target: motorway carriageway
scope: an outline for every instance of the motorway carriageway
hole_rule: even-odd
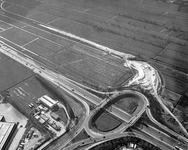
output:
[[[20,20],[21,18],[22,22],[23,22],[35,27],[39,28],[46,31],[60,35],[62,35],[62,33],[60,32],[55,31],[57,30],[52,30],[51,28],[47,28],[47,27],[40,24],[40,23],[27,18],[14,14],[2,9],[2,10],[4,14],[4,15],[1,16],[7,16],[16,20]],[[159,85],[159,81],[156,81],[156,78],[149,78],[152,77],[151,73],[148,78],[145,73],[144,77],[142,74],[142,78],[138,78],[135,80],[137,84],[141,84],[143,88],[150,88],[152,91],[152,88],[155,92],[155,96],[157,94],[156,91],[155,91],[157,86]],[[102,48],[101,46],[97,48],[99,48],[114,55],[122,58],[123,56],[125,59],[125,61],[127,61],[126,57],[131,57],[131,55],[126,54],[111,50],[111,49],[103,47]],[[147,79],[144,81],[150,81],[148,82],[152,84],[148,86],[146,86],[144,85],[142,81],[143,81],[143,79]],[[176,117],[175,116],[171,114],[164,104],[161,104],[164,109],[166,110],[170,113],[172,117]],[[134,64],[133,63],[133,61],[130,61],[129,60],[129,64],[130,68],[132,68]],[[185,130],[179,121],[175,118],[178,123],[182,129],[184,132]],[[140,71],[139,70],[141,69],[142,70],[144,69],[137,66],[134,66],[136,70]],[[157,98],[159,102],[161,102],[159,96],[158,98],[158,94],[157,97]],[[153,69],[148,63],[145,67],[149,66],[148,65]],[[74,38],[67,35],[64,35],[72,38]],[[153,85],[153,82],[158,84]],[[157,76],[155,70],[155,77]],[[86,94],[82,94],[83,97]],[[99,45],[95,45],[95,47],[97,46]],[[135,60],[134,63],[136,63],[136,61]],[[93,44],[91,43],[90,43],[91,45]],[[132,64],[130,64],[130,62],[132,63]],[[133,83],[132,81],[131,85]],[[83,41],[86,42],[88,41]],[[137,82],[140,81],[142,82]],[[2,8],[2,4],[1,7]],[[80,41],[82,41],[81,39]]]
[[[14,59],[32,70],[36,73],[54,83],[61,85],[66,88],[78,95],[87,100],[91,102],[96,105],[99,105],[102,101],[103,100],[99,98],[83,89],[69,81],[61,75],[54,73],[56,72],[52,73],[51,69],[49,72],[45,67],[45,69],[41,69],[41,65],[38,64],[33,60],[27,56],[25,54],[15,50],[15,49],[11,47],[5,43],[4,42],[0,42],[1,48],[1,52],[8,56],[13,58]],[[121,110],[115,106],[112,108],[116,111],[114,112],[109,111],[114,115],[117,116],[121,119],[125,121],[125,122],[129,122],[129,120],[127,120],[127,113],[123,111],[119,111]],[[119,114],[120,114],[121,114],[120,117]],[[4,38],[3,40],[5,41]]]
[[[1,41],[0,44],[1,48],[0,49],[1,52],[15,60],[27,67],[31,69],[35,73],[46,79],[62,88],[68,92],[73,96],[77,95],[76,98],[79,99],[80,97],[90,101],[91,102],[97,105],[101,104],[102,100],[102,99],[99,98],[76,85],[69,81],[61,75],[57,74],[56,73],[43,67],[38,64],[31,58],[29,58],[24,54],[11,47],[5,43]],[[119,109],[114,106],[113,109],[114,110],[109,111],[114,115],[118,117],[126,122],[133,121],[131,120],[127,120],[127,113]],[[84,122],[79,131],[80,132],[83,127],[88,125],[89,118],[87,115],[86,118],[84,121]],[[84,101],[80,99],[80,100],[83,104],[86,108],[86,109],[89,114],[89,108],[87,104],[84,104],[86,102]],[[65,142],[61,147],[60,149],[64,147],[62,146],[65,146]],[[139,115],[138,114],[137,119],[141,116]],[[71,141],[73,139],[70,139],[67,143]],[[75,135],[73,137],[77,135],[75,133]],[[135,119],[135,117],[132,118]],[[141,109],[144,110],[146,109]]]
[[[171,147],[173,147],[177,146],[185,150],[187,149],[187,146],[186,146],[180,142],[174,139],[168,135],[163,132],[162,132],[154,127],[150,125],[145,126],[144,124],[141,129],[141,131],[147,134],[155,139],[156,139],[166,144]]]
[[[119,138],[129,136],[137,137],[145,140],[149,142],[158,147],[159,147],[163,150],[174,150],[176,149],[171,146],[167,145],[163,143],[162,142],[155,139],[154,138],[142,133],[143,132],[139,132],[136,130],[137,131],[129,132],[125,132],[112,135],[108,135],[104,137],[106,138],[102,137],[100,138],[86,139],[70,145],[71,146],[65,147],[67,148],[63,150],[73,150],[75,148],[80,147],[88,144],[92,145],[88,147],[93,147],[93,146],[103,142]],[[90,148],[85,148],[88,149]]]

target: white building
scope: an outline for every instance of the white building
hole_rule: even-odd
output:
[[[53,100],[53,99],[46,95],[43,96],[38,99],[43,105],[44,105],[50,109],[58,108],[57,107],[57,105],[58,101]]]

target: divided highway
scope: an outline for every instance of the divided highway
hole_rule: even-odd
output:
[[[90,132],[88,127],[88,123],[90,119],[89,114],[89,106],[85,103],[84,99],[91,102],[96,105],[101,105],[104,101],[101,99],[92,94],[78,86],[74,84],[65,78],[61,75],[57,74],[54,72],[46,68],[45,68],[38,64],[32,59],[28,57],[25,54],[18,51],[12,47],[1,41],[0,44],[0,51],[6,55],[10,57],[18,62],[31,69],[35,73],[47,80],[55,84],[73,96],[81,102],[82,102],[85,107],[87,111],[86,119],[81,127],[78,131],[77,134],[85,127],[88,132],[92,134],[92,132]],[[145,105],[142,110],[137,115],[133,117],[129,120],[127,120],[127,116],[128,114],[115,106],[113,106],[113,109],[109,112],[111,113],[124,121],[128,123],[130,123],[129,126],[133,124],[142,114],[145,111],[146,105]],[[64,147],[65,146],[65,142],[60,148],[60,149]],[[123,132],[125,129],[126,128],[122,128]],[[75,133],[75,135],[73,137],[77,135]],[[72,139],[68,140],[71,141]]]
[[[85,100],[90,102],[99,107],[99,109],[106,105],[111,98],[104,100],[98,97],[84,89],[81,85],[77,84],[63,76],[54,72],[51,70],[42,66],[34,60],[25,54],[18,51],[14,48],[7,44],[5,39],[0,38],[0,52],[1,52],[29,68],[34,72],[49,81],[55,84],[64,90],[68,93],[73,96],[82,103],[86,110],[86,116],[84,121],[82,125],[77,132],[73,136],[73,137],[59,147],[59,149],[63,149],[64,146],[69,142],[84,128],[93,138],[97,137],[102,140],[103,135],[95,133],[89,129],[88,124],[93,114],[90,110],[88,105]],[[55,29],[45,25],[40,24],[40,23],[19,15],[6,11],[3,7],[4,1],[1,4],[1,9],[2,13],[0,15],[6,17],[12,18],[16,20],[22,20],[22,22],[40,29],[56,34],[61,34],[69,38],[73,38],[93,46],[106,52],[114,56],[122,58],[125,60],[125,66],[136,69],[139,72],[135,76],[126,86],[135,85],[139,85],[143,89],[150,90],[157,99],[157,100],[165,110],[177,121],[179,125],[182,130],[187,136],[187,133],[185,129],[179,121],[168,109],[162,102],[158,94],[158,89],[160,89],[161,81],[157,71],[151,66],[148,63],[128,60],[127,58],[134,57],[134,56],[127,54],[119,52],[76,36],[66,32]],[[174,149],[175,144],[184,149],[188,148],[188,139],[174,132],[158,122],[154,119],[148,107],[149,103],[146,97],[142,94],[138,92],[134,92],[143,98],[145,104],[139,113],[132,117],[128,114],[117,107],[113,105],[110,111],[108,110],[112,114],[126,122],[128,125],[118,130],[117,133],[121,133],[128,127],[133,125],[140,117],[145,111],[152,122],[156,123],[160,127],[171,133],[172,133],[180,139],[186,143],[184,144],[177,144],[180,142],[176,140],[170,141],[168,136],[164,135],[161,131],[160,135],[163,135],[164,141],[162,142],[164,145],[173,149]],[[143,132],[150,135],[153,130],[157,134],[159,132],[154,129],[150,127],[148,128],[143,128]],[[127,90],[128,91],[115,92],[110,93],[115,94],[114,97],[125,92],[131,92]],[[115,133],[110,133],[104,136],[109,136],[114,137]]]

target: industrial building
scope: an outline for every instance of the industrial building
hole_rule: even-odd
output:
[[[5,120],[4,116],[0,115],[0,120],[1,122],[5,121]]]
[[[11,138],[16,128],[16,123],[8,122],[0,122],[0,150],[8,150],[9,144],[9,143],[11,140]]]
[[[53,112],[49,115],[51,115],[51,117],[57,121],[61,120],[60,119],[60,116],[57,114]]]
[[[57,106],[58,102],[58,101],[53,100],[53,99],[46,95],[43,96],[38,99],[39,101],[40,102],[47,107],[52,110],[54,110],[58,108],[58,104]]]

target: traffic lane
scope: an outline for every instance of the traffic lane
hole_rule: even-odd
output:
[[[169,139],[169,143],[171,143],[175,144],[175,143],[177,144],[173,146],[175,146],[179,145],[179,147],[184,149],[188,148],[188,143],[187,145],[173,138],[169,135],[168,135],[165,133],[161,131],[150,125],[148,125],[148,128],[151,128],[151,130],[155,130],[155,133],[159,133],[163,139],[164,136],[168,141]]]
[[[30,23],[32,23],[36,24],[37,23],[30,20],[27,19],[27,21],[31,21]],[[19,17],[17,16],[19,19],[20,17],[19,15]],[[9,14],[10,16],[10,13]],[[12,13],[12,15],[13,15],[13,14]],[[15,18],[15,15],[14,16]],[[23,18],[22,17],[22,19],[23,19]]]
[[[42,74],[44,78],[52,82],[53,82],[53,77],[50,76],[50,75],[43,73],[38,69],[36,69],[41,67],[37,65],[34,61],[29,59],[30,58],[26,58],[21,55],[20,56],[20,52],[17,52],[12,49],[13,48],[7,47],[3,46],[5,47],[0,47],[2,48],[2,52],[10,57],[11,57],[18,62],[26,66],[31,69],[36,73]],[[69,91],[69,93],[82,103],[85,107],[86,111],[86,114],[84,120],[85,121],[86,119],[89,115],[89,107],[86,102],[85,102],[77,96],[73,95],[73,93],[70,93]],[[79,132],[80,131],[81,131],[83,127],[84,122],[83,122],[81,127],[80,128]],[[78,130],[76,133],[77,134],[78,134]],[[66,90],[65,88],[64,90]]]
[[[180,142],[176,140],[175,140],[169,136],[168,136],[161,132],[156,130],[153,128],[149,126],[148,127],[144,126],[143,126],[141,130],[142,131],[147,134],[168,145],[168,146],[172,146],[174,148],[175,146],[179,146],[179,147],[184,149],[188,148],[188,147],[182,144],[180,144]]]
[[[186,144],[188,144],[188,139],[183,136],[178,134],[174,131],[168,128],[164,125],[163,125],[156,120],[155,119],[152,115],[150,110],[148,107],[146,110],[146,113],[149,118],[152,122],[165,130],[169,133],[173,135],[179,140],[183,143]]]
[[[127,121],[129,119],[127,118],[125,119],[125,115],[122,117],[120,118],[122,118]],[[31,22],[35,24],[36,26],[36,22],[34,22],[31,20],[29,20],[30,22],[31,24]],[[118,116],[122,116],[122,114],[120,112]],[[84,96],[87,94],[85,94],[81,95]],[[98,104],[100,101],[97,101]],[[114,110],[117,112],[117,109]],[[74,91],[75,86],[73,89]],[[28,21],[28,19],[26,20]],[[9,12],[9,14],[10,14],[10,13]],[[15,15],[14,14],[14,16],[15,16]],[[40,25],[40,27],[41,27],[41,26]],[[89,95],[87,95],[87,96],[88,96]],[[89,99],[90,99],[90,98],[89,97]],[[95,104],[96,104],[96,103],[95,102]],[[113,109],[114,109],[114,108],[113,107]]]
[[[170,146],[169,145],[165,143],[160,140],[159,140],[154,137],[149,135],[142,131],[140,131],[137,129],[132,129],[132,132],[135,133],[136,133],[144,137],[143,139],[147,141],[149,139],[150,142],[151,140],[154,144],[155,141],[155,145],[156,145],[162,149],[163,150],[176,150],[174,147]]]
[[[21,16],[12,13],[4,10],[2,10],[3,12],[3,14],[0,14],[0,18],[2,18],[6,23],[8,18],[9,22],[10,23],[14,24],[14,25],[19,27],[23,27],[27,25],[29,25],[37,28],[47,32],[51,33],[55,35],[60,36],[67,39],[72,40],[74,39],[72,39],[70,38],[66,36],[66,37],[59,33],[53,31],[42,26],[41,27],[41,23],[37,21]],[[75,41],[76,43],[76,40],[74,40]]]
[[[67,82],[69,81],[62,79],[64,78],[60,79],[59,76],[60,75],[56,75],[54,76],[58,79],[56,80],[61,80],[67,84],[68,87],[69,85],[72,89],[72,91],[80,95],[88,100],[89,100],[96,105],[100,104],[102,100],[99,98],[88,92],[87,92],[78,86],[74,86],[76,85],[71,83],[73,82]],[[3,38],[0,38],[0,39],[6,43],[8,43],[8,45],[10,45],[16,49],[17,49],[23,52],[24,50],[25,49],[20,49],[20,47],[7,40]],[[131,118],[126,118],[128,117],[126,113],[119,110],[117,109],[119,108],[114,108],[114,105],[113,107],[114,111],[118,112],[118,110],[120,115],[117,116],[122,116],[124,113],[123,119],[127,121]],[[54,75],[53,73],[52,75]],[[80,94],[81,93],[83,94]],[[122,120],[122,117],[121,118]]]

